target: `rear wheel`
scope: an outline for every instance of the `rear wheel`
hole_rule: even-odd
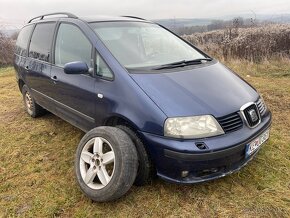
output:
[[[95,201],[102,202],[114,200],[121,197],[123,195],[130,189],[136,177],[138,162],[137,152],[133,143],[128,135],[120,129],[112,127],[97,127],[86,133],[80,142],[76,154],[75,168],[77,180],[82,191],[90,198]]]
[[[31,94],[27,86],[25,85],[23,85],[22,90],[23,99],[25,108],[27,113],[32,117],[34,118],[44,115],[46,111],[41,106],[37,104],[31,95]]]

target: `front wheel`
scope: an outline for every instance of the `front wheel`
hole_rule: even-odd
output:
[[[138,169],[136,178],[134,184],[138,186],[141,186],[146,185],[150,183],[155,174],[155,170],[151,160],[146,150],[145,146],[141,140],[138,136],[130,127],[122,125],[116,126],[116,127],[126,132],[131,139],[134,144],[135,145],[138,157]]]
[[[75,165],[76,177],[82,191],[90,198],[95,201],[102,202],[114,200],[121,197],[123,195],[130,189],[137,175],[138,161],[137,152],[133,143],[128,135],[123,131],[117,128],[111,127],[97,127],[86,133],[80,142],[77,149]]]

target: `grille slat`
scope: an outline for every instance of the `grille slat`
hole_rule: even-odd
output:
[[[236,121],[239,121],[241,119],[238,117],[228,120],[224,121],[220,121],[225,125],[227,125],[229,123],[230,124]]]
[[[267,109],[265,104],[262,98],[260,98],[257,102],[258,109],[261,116],[263,116],[265,114],[266,110]]]
[[[227,132],[226,133],[234,131],[239,129],[243,126],[242,125],[241,123],[240,125],[227,128]]]
[[[227,115],[223,117],[220,117],[219,120],[224,121],[225,120],[229,120],[240,116],[236,113],[232,113],[232,114]]]
[[[226,134],[227,133],[232,132],[237,130],[241,128],[242,128],[243,124],[242,120],[238,112],[236,112],[231,114],[218,118],[217,119]]]
[[[241,123],[240,120],[236,120],[238,121],[230,123],[223,125],[226,129],[227,128],[233,126],[239,125]]]

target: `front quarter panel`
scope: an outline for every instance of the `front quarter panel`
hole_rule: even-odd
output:
[[[135,126],[138,130],[159,135],[163,135],[163,124],[166,118],[165,114],[156,106],[153,102],[132,80],[129,75],[119,75],[122,73],[115,73],[115,81],[109,81],[101,79],[96,79],[96,90],[97,94],[101,94],[102,98],[97,97],[96,116],[97,125],[104,125],[105,122],[112,117],[119,117],[129,121],[129,122]],[[105,115],[100,120],[98,115]]]

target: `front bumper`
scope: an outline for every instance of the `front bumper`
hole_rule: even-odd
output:
[[[238,170],[247,164],[257,153],[259,149],[248,158],[245,157],[245,151],[246,145],[269,128],[271,124],[271,114],[269,111],[262,119],[261,123],[256,128],[252,129],[245,126],[240,130],[220,136],[213,137],[196,140],[183,140],[168,138],[147,133],[141,132],[148,146],[149,151],[156,168],[158,176],[166,180],[177,183],[197,183],[222,177],[232,173]],[[202,150],[197,147],[195,143],[204,143],[207,148]],[[181,172],[187,171],[186,176]]]

